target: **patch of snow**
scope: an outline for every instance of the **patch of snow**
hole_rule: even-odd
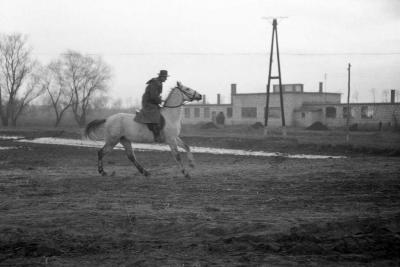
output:
[[[0,140],[13,140],[22,139],[26,137],[20,136],[14,136],[0,135]]]
[[[17,149],[17,147],[1,147],[0,145],[0,150],[4,150]]]
[[[227,155],[250,156],[267,157],[281,157],[292,158],[315,159],[333,159],[346,158],[343,156],[316,155],[296,154],[291,154],[275,152],[254,151],[250,151],[235,149],[216,148],[206,147],[191,147],[191,151],[194,153],[224,154]],[[74,139],[50,138],[39,138],[31,140],[24,139],[16,141],[20,142],[24,142],[42,144],[48,144],[63,145],[83,147],[89,147],[100,148],[104,145],[103,141],[80,140]],[[170,151],[169,145],[159,144],[132,143],[132,145],[135,150],[139,150],[166,151]],[[118,144],[114,149],[123,149],[122,145]],[[180,151],[184,151],[181,148]]]

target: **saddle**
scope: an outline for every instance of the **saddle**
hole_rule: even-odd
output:
[[[134,116],[134,121],[139,123],[146,124],[149,130],[153,133],[155,141],[158,142],[162,142],[163,138],[163,136],[162,132],[161,132],[165,125],[165,119],[160,113],[160,121],[158,124],[145,118],[141,112],[142,111],[137,111],[135,117]]]
[[[164,127],[165,125],[165,119],[161,114],[160,116],[160,121],[158,125],[159,125],[161,131]],[[153,130],[154,128],[154,123],[145,123],[150,131],[155,131]]]

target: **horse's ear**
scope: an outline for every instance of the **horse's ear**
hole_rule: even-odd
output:
[[[181,87],[182,85],[180,81],[177,81],[177,87]]]

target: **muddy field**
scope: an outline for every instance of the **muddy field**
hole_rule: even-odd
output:
[[[0,140],[0,147],[15,147],[8,150],[0,150],[0,266],[294,266],[398,266],[400,261],[400,158],[395,150],[352,149],[347,146],[316,146],[299,144],[292,140],[272,138],[262,142],[240,138],[205,138],[186,137],[187,144],[255,149],[276,152],[343,155],[348,157],[343,159],[291,159],[284,157],[258,157],[204,154],[194,154],[198,165],[191,171],[192,179],[182,177],[169,153],[149,151],[136,152],[137,157],[152,174],[149,178],[142,177],[126,158],[124,152],[115,150],[105,158],[105,170],[117,172],[114,177],[102,177],[97,174],[97,149],[52,145],[21,143],[10,140]]]

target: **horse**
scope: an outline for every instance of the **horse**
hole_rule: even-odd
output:
[[[89,122],[85,128],[84,134],[87,139],[98,141],[104,140],[105,144],[98,152],[98,172],[105,177],[107,174],[103,168],[103,157],[112,150],[119,142],[124,148],[127,156],[141,174],[148,177],[150,174],[137,160],[132,147],[132,142],[153,142],[153,134],[148,128],[146,124],[141,123],[134,121],[135,114],[123,113],[118,113],[103,119],[97,119]],[[160,111],[165,120],[165,125],[162,131],[164,135],[164,143],[168,144],[171,150],[173,157],[178,164],[182,173],[186,178],[190,178],[190,174],[185,168],[182,161],[177,147],[183,148],[188,159],[189,166],[195,168],[194,158],[188,145],[182,141],[180,137],[182,114],[182,106],[188,102],[197,101],[202,99],[201,94],[177,81],[177,84],[169,93]]]

